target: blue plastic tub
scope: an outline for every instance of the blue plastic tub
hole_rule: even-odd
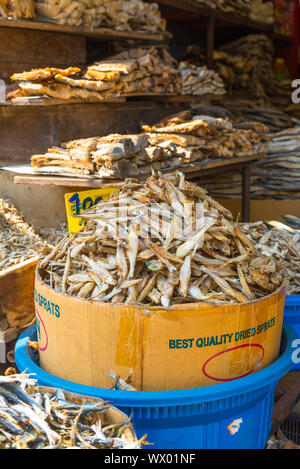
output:
[[[104,398],[129,415],[132,414],[134,427],[139,438],[148,433],[148,441],[155,444],[148,448],[167,449],[202,449],[206,448],[213,449],[221,448],[226,449],[264,449],[270,431],[273,407],[274,392],[279,379],[291,369],[293,365],[291,357],[293,340],[297,338],[296,334],[289,325],[284,324],[281,346],[281,355],[277,361],[265,369],[248,376],[233,381],[201,388],[171,391],[151,392],[145,391],[137,392],[111,390],[81,385],[58,378],[42,370],[33,359],[27,346],[29,340],[36,340],[36,333],[34,325],[27,329],[20,337],[16,345],[15,351],[16,363],[20,371],[26,370],[30,373],[35,373],[40,384],[60,388],[79,393]]]
[[[297,334],[299,339],[300,339],[300,295],[288,295],[290,296],[286,296],[285,302],[284,313],[284,319],[287,323],[291,325]],[[300,363],[293,367],[292,371],[299,371],[300,369]]]

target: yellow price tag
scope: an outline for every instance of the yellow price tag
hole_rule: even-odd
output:
[[[118,193],[120,189],[117,187],[106,187],[106,188],[83,191],[70,193],[65,193],[65,203],[68,222],[69,232],[74,233],[78,231],[83,227],[84,220],[78,216],[84,211],[101,202],[109,199],[113,195]]]

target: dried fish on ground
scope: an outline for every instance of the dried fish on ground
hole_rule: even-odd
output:
[[[71,393],[54,388],[41,387],[37,385],[38,381],[23,373],[6,376],[0,376],[0,449],[140,449],[145,441],[145,437],[138,441],[135,436],[134,431],[129,418],[122,421],[108,402],[102,400]]]
[[[241,228],[255,245],[257,250],[262,256],[266,256],[271,259],[279,261],[286,275],[289,279],[288,294],[291,295],[296,295],[300,294],[300,232],[295,231],[291,233],[286,229],[275,228],[268,226],[263,222],[253,222],[255,223],[242,224]]]
[[[10,204],[7,200],[0,199],[0,270],[2,270],[34,257],[41,253],[49,248],[43,241],[25,221],[23,217],[18,213],[15,207]]]
[[[273,292],[282,284],[281,268],[274,259],[259,254],[254,244],[232,219],[233,214],[208,196],[205,190],[195,184],[186,181],[182,173],[177,172],[164,176],[156,173],[143,184],[129,178],[124,182],[119,194],[80,215],[86,223],[80,231],[64,238],[39,264],[38,272],[42,280],[58,292],[94,301],[168,307],[174,304],[196,302],[229,303],[241,303],[260,298]]]

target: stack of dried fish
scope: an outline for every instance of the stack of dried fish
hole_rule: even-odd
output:
[[[177,73],[175,66],[176,61],[172,58],[166,49],[159,50],[152,46],[150,49],[142,48],[133,49],[122,52],[107,59],[89,66],[83,78],[87,80],[94,80],[99,81],[111,86],[113,91],[122,94],[146,93],[181,94],[181,82],[180,77]]]
[[[265,98],[271,82],[276,81],[273,69],[274,51],[272,42],[265,34],[255,34],[246,36],[226,44],[220,47],[214,58],[217,62],[217,70],[223,79],[221,71],[223,70],[222,62],[228,67],[231,61],[236,66],[233,86],[238,90],[240,86],[250,89],[252,94],[258,98]],[[241,78],[241,84],[238,83]],[[224,69],[228,72],[228,68]],[[218,66],[219,61],[221,65]]]
[[[36,235],[33,229],[25,222],[23,218],[11,204],[7,201],[0,199],[0,270],[3,270],[9,267],[29,259],[35,257],[46,248],[45,244],[40,237]]]
[[[251,171],[253,176],[253,183],[255,187],[252,187],[251,191],[254,198],[266,198],[264,197],[279,199],[299,199],[300,195],[300,127],[295,127],[272,134],[271,141],[268,145],[268,157],[262,161],[254,165]]]
[[[178,154],[184,150],[186,161],[192,162],[203,159],[221,157],[226,158],[239,157],[258,153],[264,150],[264,143],[267,139],[262,134],[266,131],[266,127],[259,123],[247,123],[239,128],[235,128],[233,123],[227,118],[217,118],[206,115],[192,115],[190,111],[186,111],[165,119],[158,124],[152,127],[144,125],[143,130],[147,132],[150,136],[152,144],[156,144],[160,141],[164,141],[165,146],[170,142],[176,145],[176,150]]]
[[[238,14],[244,16],[248,16],[250,11],[251,0],[218,0],[218,8],[222,11],[226,13]]]
[[[66,24],[70,26],[81,27],[89,29],[93,29],[101,27],[113,28],[122,31],[142,31],[154,33],[158,31],[165,31],[166,27],[166,21],[162,18],[159,7],[156,3],[147,3],[141,0],[81,0],[77,1],[69,0],[35,0],[37,13],[40,19],[60,24]]]
[[[248,16],[250,9],[250,4],[251,4],[250,0],[195,0],[204,7],[208,7],[212,9],[217,9],[225,13],[229,13],[238,14],[244,16]]]
[[[40,96],[64,99],[80,98],[85,99],[93,97],[98,98],[99,93],[92,92],[87,89],[83,89],[78,87],[74,88],[64,85],[56,80],[56,76],[63,77],[76,77],[81,71],[81,69],[76,67],[70,67],[66,69],[61,69],[52,67],[48,67],[43,69],[33,69],[30,71],[21,73],[17,73],[11,76],[11,80],[18,82],[18,88],[7,95],[8,99],[33,96]]]
[[[290,81],[280,82],[277,79],[273,69],[274,55],[274,48],[271,40],[265,34],[253,34],[238,39],[223,45],[218,50],[214,51],[213,57],[214,63],[214,69],[220,76],[224,82],[228,91],[251,94],[259,104],[264,106],[270,102],[275,102],[278,95],[285,98],[285,101],[291,101],[291,85]],[[187,48],[187,55],[185,60],[196,65],[204,65],[205,55],[202,49],[195,45],[192,45]]]
[[[181,93],[181,82],[179,74],[170,62],[170,54],[164,49],[159,52],[155,47],[149,49],[143,48],[133,49],[116,55],[104,61],[95,63],[87,68],[84,74],[80,74],[80,68],[71,67],[65,70],[53,68],[40,69],[22,73],[14,74],[11,79],[18,82],[19,88],[7,95],[8,99],[32,96],[42,96],[67,100],[74,98],[102,100],[129,94],[145,94],[149,93],[168,94],[174,94]]]
[[[77,394],[70,393],[57,389],[37,386],[37,380],[31,379],[29,375],[20,374],[5,376],[0,376],[0,449],[138,449],[142,447],[145,439],[137,441],[129,418],[123,421],[116,409],[111,407],[109,403],[99,399],[90,398]]]
[[[217,73],[212,70],[209,70],[206,66],[198,67],[192,64],[185,62],[180,62],[178,69],[181,75],[182,89],[182,93],[186,95],[201,95],[208,94],[220,96],[226,93],[223,81]]]
[[[236,129],[228,118],[215,118],[208,116],[192,116],[191,112],[186,111],[166,119],[154,126],[143,125],[144,134],[136,135],[122,135],[114,134],[103,137],[77,140],[64,144],[62,148],[50,148],[46,154],[32,156],[31,163],[37,172],[42,172],[82,174],[93,174],[103,178],[121,179],[125,177],[132,177],[150,175],[152,170],[177,168],[189,163],[213,158],[230,158],[259,153],[263,150],[265,137],[261,134],[266,130],[262,124],[247,124],[244,128]]]
[[[264,107],[258,106],[252,101],[244,99],[233,100],[226,97],[223,103],[226,108],[231,111],[236,122],[237,121],[260,122],[267,126],[269,133],[274,133],[294,126],[295,125],[300,125],[300,120],[291,117],[278,109],[271,107]]]
[[[229,303],[243,303],[263,297],[275,291],[282,283],[281,269],[275,259],[258,254],[254,244],[232,220],[232,214],[207,195],[206,191],[195,184],[186,181],[182,173],[174,173],[167,176],[154,175],[143,184],[133,180],[126,180],[119,194],[83,213],[82,217],[87,223],[80,231],[64,239],[40,262],[38,271],[43,281],[56,291],[95,301],[169,307],[174,304],[196,302]]]
[[[267,157],[254,162],[251,168],[251,185],[250,190],[252,199],[300,199],[300,127],[296,127],[278,132],[270,136],[270,142],[266,144],[267,153]],[[205,187],[216,197],[241,198],[242,177],[239,173],[231,172],[216,178],[208,178],[205,182]]]
[[[300,295],[300,251],[299,247],[300,233],[292,230],[285,229],[269,227],[263,222],[255,222],[241,225],[242,230],[254,244],[262,256],[266,256],[279,261],[286,274],[289,279],[288,294],[291,295]]]
[[[274,24],[274,2],[272,1],[255,0],[251,0],[250,5],[250,10],[249,15],[250,19],[259,22],[267,24]]]
[[[30,19],[35,18],[35,0],[0,0],[0,17],[18,19],[24,19],[22,18]]]

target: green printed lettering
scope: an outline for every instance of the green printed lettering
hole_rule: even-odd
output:
[[[202,348],[203,346],[203,340],[202,338],[198,338],[196,342],[196,346],[199,348]]]
[[[55,309],[56,313],[55,311],[55,315],[58,319],[60,316],[60,307],[57,305],[55,305]]]
[[[213,336],[212,336],[209,341],[209,346],[214,345],[215,345],[215,341]]]
[[[170,339],[169,342],[169,349],[173,349],[176,348],[175,341],[175,340]]]

